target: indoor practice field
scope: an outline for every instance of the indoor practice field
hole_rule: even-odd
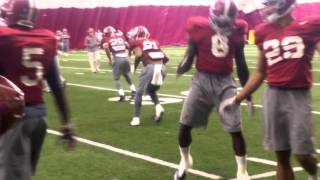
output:
[[[172,178],[180,159],[177,138],[179,117],[183,100],[185,96],[183,92],[188,90],[194,69],[177,79],[175,73],[177,65],[183,56],[186,47],[165,47],[164,50],[170,59],[167,65],[167,76],[164,83],[159,92],[161,100],[164,104],[165,115],[162,121],[157,125],[152,119],[154,112],[154,106],[145,105],[142,109],[141,120],[141,126],[133,127],[129,125],[132,115],[133,106],[129,102],[119,102],[109,101],[110,98],[119,98],[115,88],[111,69],[107,62],[105,53],[101,51],[102,59],[102,72],[93,74],[88,67],[87,53],[83,51],[71,51],[68,57],[60,57],[60,69],[67,82],[66,88],[72,114],[72,119],[76,132],[79,141],[78,146],[72,153],[64,150],[60,145],[54,130],[59,130],[59,121],[50,93],[46,93],[46,98],[48,113],[49,132],[45,141],[35,180],[167,180]],[[233,154],[229,135],[224,132],[220,124],[218,115],[215,110],[211,115],[207,130],[199,129],[193,130],[192,154],[194,159],[193,169],[188,175],[188,180],[221,179],[233,179],[236,172],[236,166]],[[275,179],[275,158],[273,152],[265,151],[262,146],[261,109],[262,94],[265,86],[264,84],[254,95],[254,102],[256,106],[254,115],[250,117],[244,104],[241,109],[244,133],[246,139],[248,155],[248,171],[252,179]],[[314,84],[312,88],[314,125],[317,142],[320,138],[320,59],[318,54],[313,58],[313,66]],[[255,45],[247,45],[245,53],[250,71],[255,71],[257,51]],[[298,165],[296,161],[292,158],[296,179],[306,179],[306,174]],[[133,77],[136,85],[142,64]],[[122,78],[124,88],[128,91],[128,87]]]

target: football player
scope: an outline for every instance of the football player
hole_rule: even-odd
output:
[[[197,71],[193,76],[192,83],[188,97],[184,102],[180,117],[179,142],[179,147],[181,158],[179,167],[174,176],[175,180],[185,179],[187,171],[192,165],[193,161],[190,152],[190,146],[192,141],[191,132],[193,128],[206,127],[208,122],[209,116],[214,107],[219,107],[223,101],[237,94],[237,85],[232,76],[233,66],[233,59],[235,59],[237,70],[241,85],[244,85],[248,79],[249,73],[244,54],[245,36],[247,29],[247,22],[237,19],[237,8],[235,4],[232,0],[215,0],[209,10],[209,19],[206,17],[192,17],[187,21],[188,45],[185,56],[178,66],[177,71],[177,77],[188,71],[192,66],[194,59],[196,59],[196,67]],[[246,167],[246,147],[242,132],[239,106],[236,106],[232,109],[220,112],[220,120],[224,130],[231,135],[233,148],[237,166],[237,179],[249,179]]]
[[[291,13],[295,5],[295,0],[263,0],[264,9],[260,12],[267,22],[258,26],[255,31],[256,38],[255,43],[258,46],[259,52],[257,67],[255,71],[243,89],[234,97],[230,99],[229,104],[226,109],[240,102],[256,90],[266,78],[267,88],[264,93],[263,104],[263,120],[264,144],[267,149],[275,152],[277,160],[277,179],[281,180],[294,179],[293,171],[290,162],[290,157],[293,153],[300,164],[309,175],[309,180],[317,180],[317,161],[313,154],[315,154],[315,150],[313,130],[313,123],[311,109],[311,100],[310,89],[312,85],[312,78],[311,63],[315,50],[320,51],[320,17],[306,17],[300,20],[296,20]]]
[[[125,94],[120,82],[120,77],[122,74],[130,87],[131,91],[131,97],[134,98],[136,90],[134,85],[131,79],[130,63],[129,52],[129,46],[125,39],[126,38],[122,35],[118,35],[115,29],[111,26],[109,26],[104,29],[104,37],[102,43],[102,47],[104,48],[109,61],[110,66],[112,66],[112,69],[114,77],[116,89],[117,89],[120,97],[119,101],[121,102],[125,101]]]
[[[10,129],[12,127],[20,120],[21,120],[23,116],[24,106],[24,94],[21,89],[20,89],[13,83],[9,80],[2,76],[0,76],[0,136]]]
[[[165,54],[160,48],[158,41],[150,38],[149,32],[147,28],[143,26],[137,26],[128,32],[130,41],[130,48],[133,52],[136,58],[137,62],[143,62],[144,68],[139,78],[139,83],[136,94],[134,104],[133,118],[129,125],[135,126],[140,125],[140,113],[142,102],[142,97],[145,93],[149,95],[155,105],[155,112],[154,122],[160,122],[164,113],[164,110],[160,103],[157,93],[163,83],[164,78],[166,74],[165,69],[165,65],[169,60]],[[138,65],[140,63],[135,63]]]
[[[57,51],[56,38],[53,32],[43,29],[35,29],[34,26],[37,10],[37,0],[12,0],[4,4],[1,9],[6,11],[6,19],[8,27],[0,27],[0,74],[10,80],[20,88],[25,93],[25,107],[23,120],[18,122],[14,127],[1,136],[0,141],[0,180],[21,180],[30,179],[35,172],[41,149],[47,129],[46,118],[46,106],[45,108],[42,92],[42,82],[45,77],[51,89],[61,116],[62,127],[61,129],[62,137],[68,148],[73,148],[75,144],[73,136],[73,130],[70,124],[70,117],[69,110],[65,94],[60,85],[60,81],[59,74],[55,59]]]

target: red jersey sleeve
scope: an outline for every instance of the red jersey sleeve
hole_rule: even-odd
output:
[[[187,22],[187,26],[186,30],[188,34],[189,39],[194,42],[197,43],[207,37],[207,33],[209,29],[209,27],[208,18],[199,16],[197,16],[189,18]]]
[[[313,17],[308,17],[304,19],[299,23],[303,26],[304,26],[303,33],[306,34],[308,39],[312,41],[316,44],[316,43],[320,42],[320,16],[311,16]]]
[[[235,23],[236,27],[236,31],[237,39],[236,38],[237,45],[244,45],[246,42],[245,36],[248,32],[248,23],[246,21],[239,19],[237,19]]]

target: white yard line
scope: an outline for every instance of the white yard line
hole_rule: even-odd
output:
[[[116,89],[108,88],[101,87],[88,85],[72,83],[67,83],[67,85],[69,85],[74,86],[87,88],[99,90],[112,91],[117,92],[117,90]],[[184,99],[186,97],[184,96],[175,95],[165,94],[159,93],[159,95],[167,97],[180,98]],[[255,104],[254,107],[262,108],[264,106],[257,104]],[[316,111],[312,111],[313,114],[320,115],[320,112]],[[244,103],[241,103],[242,106],[246,106],[248,104]],[[131,91],[125,90],[125,92],[129,92]]]
[[[275,166],[277,165],[277,162],[265,159],[254,157],[247,157],[247,159],[248,161],[260,163],[268,165]]]
[[[75,139],[80,142],[93,146],[108,150],[113,152],[117,153],[134,158],[139,159],[150,162],[154,164],[155,164],[167,167],[174,169],[176,169],[178,168],[178,164],[176,164],[159,159],[149,156],[133,152],[122,149],[105,144],[78,137],[75,138]],[[212,174],[201,171],[200,170],[190,169],[188,172],[195,175],[205,177],[211,179],[221,179],[222,177]],[[51,130],[47,130],[47,132],[54,135],[61,136],[61,133],[57,131]]]
[[[252,180],[253,179],[260,179],[268,177],[276,176],[276,171],[269,171],[271,172],[267,172],[255,175],[250,176]],[[293,170],[295,172],[303,171],[303,168],[301,167],[294,167]],[[319,162],[318,167],[320,167],[320,163]]]

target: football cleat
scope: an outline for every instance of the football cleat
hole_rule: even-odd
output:
[[[272,23],[283,17],[292,12],[293,9],[295,5],[296,0],[263,0],[262,4],[263,4],[264,7],[260,10],[261,16],[267,20],[267,21]]]
[[[135,97],[136,93],[136,91],[131,91],[131,99],[132,101]]]
[[[164,114],[164,110],[162,106],[159,104],[157,104],[155,108],[156,113],[155,114],[154,121],[158,123],[159,122],[161,121]]]
[[[238,12],[238,10],[233,0],[214,0],[214,3],[210,6],[209,11],[209,23],[212,29],[216,32],[220,34],[224,34],[228,33],[232,30],[234,26],[234,22],[237,16]]]
[[[246,171],[243,175],[243,173],[237,173],[237,176],[236,180],[250,180],[250,177]]]
[[[179,176],[179,171],[177,170],[174,175],[174,180],[183,180],[186,178],[186,174],[187,173],[183,172],[182,176]]]
[[[125,96],[120,96],[118,102],[125,102],[126,100]]]
[[[131,126],[136,126],[140,125],[140,118],[138,117],[133,117],[132,121],[130,123]]]

